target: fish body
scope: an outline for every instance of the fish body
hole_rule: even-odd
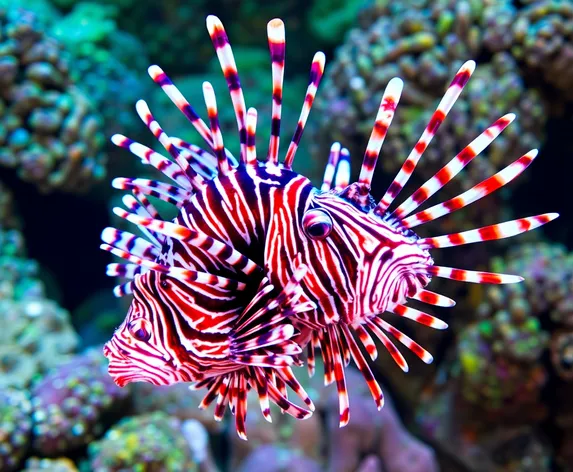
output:
[[[139,116],[170,155],[169,159],[119,134],[112,140],[167,176],[173,183],[128,178],[116,179],[113,186],[132,192],[123,199],[128,210],[114,209],[117,215],[137,225],[148,239],[108,227],[102,234],[103,248],[129,262],[109,265],[108,274],[129,279],[114,290],[117,295],[133,294],[134,298],[126,319],[103,349],[110,362],[109,372],[120,386],[132,381],[147,381],[161,386],[184,381],[207,390],[201,408],[216,401],[215,417],[221,419],[227,404],[235,416],[238,434],[245,439],[246,390],[255,389],[265,418],[270,419],[270,400],[296,418],[307,418],[315,408],[291,368],[303,364],[302,349],[307,348],[306,364],[312,374],[316,350],[320,349],[324,362],[326,384],[337,384],[341,427],[349,421],[349,405],[344,370],[352,359],[363,375],[379,409],[385,400],[359,345],[372,360],[378,356],[374,338],[378,338],[404,372],[409,367],[392,339],[400,342],[428,364],[432,354],[389,323],[387,312],[441,330],[447,323],[407,305],[410,298],[436,306],[453,306],[455,301],[425,289],[434,276],[476,283],[516,283],[521,277],[436,266],[430,254],[434,249],[508,237],[535,228],[557,217],[554,213],[519,219],[466,232],[432,237],[419,237],[413,228],[474,203],[514,179],[530,165],[538,152],[534,149],[488,179],[456,197],[421,211],[414,211],[451,180],[501,133],[515,117],[509,114],[499,118],[396,209],[390,208],[413,172],[422,155],[473,72],[476,63],[469,61],[459,69],[425,130],[382,199],[376,203],[369,191],[376,162],[402,91],[402,80],[391,79],[383,96],[357,182],[350,183],[350,157],[338,142],[332,146],[321,187],[316,189],[309,180],[291,169],[324,68],[324,55],[318,52],[313,59],[309,83],[297,128],[282,162],[278,156],[285,51],[284,26],[280,20],[271,20],[268,30],[273,76],[272,131],[266,160],[257,160],[255,146],[257,112],[253,108],[247,110],[232,52],[224,28],[216,17],[208,17],[207,26],[228,84],[236,116],[241,148],[237,159],[224,146],[213,87],[208,83],[202,85],[210,124],[205,123],[157,65],[148,71],[207,143],[209,151],[166,134],[142,100],[136,106]],[[164,221],[148,199],[148,195],[174,204],[180,210],[174,221]],[[305,403],[305,409],[288,400],[287,386]]]

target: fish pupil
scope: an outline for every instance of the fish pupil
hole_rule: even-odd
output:
[[[324,238],[330,233],[331,227],[332,226],[327,223],[320,222],[322,223],[317,223],[310,225],[307,229],[308,234],[311,238],[315,239],[319,239]]]
[[[138,322],[131,322],[129,325],[129,330],[132,336],[136,339],[140,341],[146,342],[150,339],[151,335],[150,331],[146,329],[145,323],[141,320]]]

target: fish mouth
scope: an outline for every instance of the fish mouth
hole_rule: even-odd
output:
[[[112,339],[103,346],[103,354],[109,360],[108,368],[108,372],[117,386],[124,387],[131,382],[144,381],[149,381],[144,378],[143,372],[130,360],[126,352],[116,346]]]

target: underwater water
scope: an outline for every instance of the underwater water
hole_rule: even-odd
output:
[[[96,0],[0,0],[0,471],[247,471],[573,471],[573,230],[570,197],[573,143],[573,0],[403,0],[325,0],[269,2],[261,0]]]

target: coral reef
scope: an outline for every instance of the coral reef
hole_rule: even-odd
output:
[[[0,146],[0,165],[15,168],[21,179],[34,183],[42,192],[56,189],[79,192],[87,190],[92,182],[102,179],[105,172],[105,157],[101,149],[103,142],[100,117],[95,113],[87,96],[74,85],[69,76],[69,61],[61,44],[47,35],[32,12],[16,8],[0,9],[0,31],[2,39],[0,46]]]
[[[110,4],[83,2],[75,5],[71,11],[61,19],[54,22],[50,30],[51,34],[64,44],[73,60],[73,67],[70,72],[74,81],[90,99],[102,117],[104,134],[109,137],[119,129],[124,133],[132,133],[138,130],[138,121],[133,111],[134,104],[141,97],[147,95],[150,85],[146,72],[149,62],[145,53],[145,48],[135,36],[118,29],[116,24],[119,14],[118,8]]]
[[[352,369],[347,369],[347,375],[350,399],[352,406],[352,421],[344,428],[338,428],[339,414],[337,407],[337,394],[332,388],[326,402],[326,418],[329,449],[328,470],[332,472],[351,472],[367,465],[361,463],[362,459],[370,454],[370,462],[377,456],[384,465],[384,471],[389,472],[411,471],[416,472],[437,472],[439,468],[434,451],[410,433],[403,425],[389,397],[385,395],[385,407],[378,412],[367,387],[360,378],[361,374]]]
[[[486,421],[486,417],[496,422],[516,420],[529,423],[543,419],[545,411],[541,403],[540,393],[547,379],[547,372],[541,364],[541,356],[548,344],[548,334],[542,330],[538,319],[530,313],[526,304],[515,301],[511,301],[508,310],[498,310],[489,318],[471,324],[460,333],[458,344],[458,357],[461,369],[460,376],[460,391],[465,400],[482,412],[481,421]]]
[[[147,383],[137,383],[132,386],[133,396],[133,411],[136,415],[158,411],[164,412],[170,416],[175,417],[181,420],[198,420],[208,430],[210,434],[218,434],[223,430],[222,425],[214,420],[212,412],[205,410],[201,410],[197,408],[204,395],[199,392],[189,389],[187,384],[176,384],[163,387],[159,389],[152,385]]]
[[[27,386],[33,378],[70,357],[75,351],[78,344],[78,338],[71,325],[70,314],[52,301],[45,298],[43,285],[38,279],[38,267],[35,261],[25,258],[22,234],[16,230],[2,231],[0,228],[0,321],[3,328],[0,332],[0,386]]]
[[[443,1],[435,3],[416,2],[415,8],[404,12],[404,6],[388,5],[365,10],[362,28],[351,30],[344,44],[337,50],[335,61],[326,72],[322,93],[317,97],[316,106],[320,120],[313,130],[316,140],[313,152],[324,157],[332,141],[340,141],[348,147],[356,160],[361,159],[384,88],[393,76],[404,78],[405,85],[397,114],[385,140],[380,162],[387,173],[395,173],[421,134],[451,78],[463,60],[479,57],[485,51],[492,55],[490,62],[480,64],[448,118],[425,153],[424,161],[416,175],[427,179],[487,127],[509,110],[516,112],[520,118],[507,129],[488,149],[489,159],[478,159],[469,166],[466,176],[444,190],[446,194],[465,189],[491,175],[504,165],[543,142],[543,132],[547,115],[545,104],[536,90],[526,88],[516,61],[506,51],[512,42],[505,31],[516,15],[510,2],[486,2],[482,4]]]
[[[148,472],[161,471],[165,472],[192,471],[197,469],[190,449],[182,434],[180,421],[160,412],[156,412],[146,415],[125,418],[112,427],[101,440],[92,442],[89,447],[89,452],[91,469],[95,472],[117,472],[125,470],[132,470],[140,472]]]
[[[512,53],[525,67],[529,75],[536,76],[545,84],[553,88],[554,102],[562,103],[564,99],[569,101],[573,100],[573,92],[570,85],[573,80],[573,4],[567,0],[543,0],[534,2],[519,11],[513,26],[513,44],[511,49]]]
[[[37,452],[47,456],[55,456],[88,444],[105,431],[105,427],[113,413],[117,414],[125,403],[129,391],[117,387],[107,372],[106,363],[98,349],[83,354],[66,363],[61,364],[33,385],[31,390],[32,398],[34,426],[33,448]]]
[[[31,415],[32,407],[27,392],[11,388],[2,388],[0,391],[0,470],[7,472],[18,470],[19,464],[27,452],[30,445],[30,438],[32,426]]]
[[[78,470],[73,462],[67,458],[58,458],[54,459],[33,457],[28,460],[25,467],[21,472],[43,472],[41,471],[50,472],[78,472]]]

